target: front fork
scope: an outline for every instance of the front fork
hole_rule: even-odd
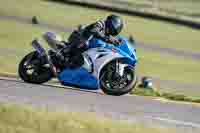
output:
[[[124,70],[127,65],[126,64],[122,64],[118,59],[116,62],[116,72],[122,77],[124,74]]]
[[[32,41],[32,45],[35,50],[37,51],[40,56],[41,57],[45,57],[45,58],[47,61],[50,67],[50,68],[54,75],[55,76],[57,77],[58,74],[56,68],[53,64],[50,57],[49,56],[46,52],[46,50],[40,45],[39,41],[35,39],[35,40]]]

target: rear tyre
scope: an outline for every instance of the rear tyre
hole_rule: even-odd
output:
[[[49,66],[46,64],[41,63],[42,59],[44,62],[45,58],[46,57],[39,57],[38,53],[35,51],[34,51],[25,56],[20,63],[18,69],[18,73],[21,79],[25,81],[25,82],[37,84],[41,84],[46,82],[50,80],[53,76],[53,75]]]
[[[109,95],[118,96],[126,94],[132,91],[135,87],[137,83],[137,78],[135,73],[135,69],[130,67],[126,67],[124,73],[124,79],[118,80],[116,81],[112,78],[114,74],[114,72],[104,70],[101,74],[100,86],[104,93],[108,94]]]

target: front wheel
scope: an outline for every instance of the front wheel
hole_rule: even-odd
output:
[[[46,57],[39,57],[38,53],[35,51],[34,51],[25,56],[22,60],[19,65],[18,71],[20,78],[26,82],[31,83],[37,84],[41,84],[50,80],[51,79],[53,74],[52,73],[50,68],[48,64],[41,63],[42,58],[44,58]],[[44,60],[46,59],[42,59]]]
[[[102,72],[100,80],[100,86],[104,93],[111,95],[118,96],[126,94],[130,92],[135,88],[137,81],[136,72],[135,74],[135,69],[131,67],[127,67],[124,69],[124,73],[122,77],[121,77],[118,75],[117,77],[116,74],[114,71],[108,71],[104,70],[104,72]]]

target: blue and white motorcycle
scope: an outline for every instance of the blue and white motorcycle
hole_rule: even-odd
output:
[[[126,94],[130,92],[135,88],[137,81],[136,73],[135,68],[137,62],[136,51],[132,44],[127,39],[122,37],[118,37],[122,43],[120,45],[116,46],[106,43],[101,40],[93,38],[90,42],[91,48],[84,52],[81,57],[79,67],[72,68],[70,67],[63,67],[62,63],[58,63],[59,58],[63,47],[67,47],[63,45],[63,39],[58,35],[51,32],[47,32],[43,35],[43,39],[48,43],[49,47],[50,48],[46,49],[41,45],[41,41],[35,40],[32,41],[32,46],[36,49],[24,57],[20,63],[18,69],[19,75],[24,82],[39,84],[45,83],[53,78],[57,78],[62,85],[74,87],[80,87],[78,88],[93,90],[102,89],[103,92],[109,95],[113,95],[117,96]]]

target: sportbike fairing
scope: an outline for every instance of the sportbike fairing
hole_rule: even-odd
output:
[[[115,46],[111,44],[108,44],[101,40],[97,39],[92,39],[90,42],[90,49],[88,50],[83,53],[84,59],[84,65],[78,68],[74,69],[65,69],[64,71],[60,73],[58,77],[61,83],[64,85],[68,86],[72,86],[82,88],[93,90],[95,90],[99,89],[99,75],[102,69],[106,64],[115,59],[121,59],[124,63],[134,67],[137,61],[136,52],[134,47],[129,42],[126,38],[119,37],[119,38],[122,42],[122,44],[118,46]]]

